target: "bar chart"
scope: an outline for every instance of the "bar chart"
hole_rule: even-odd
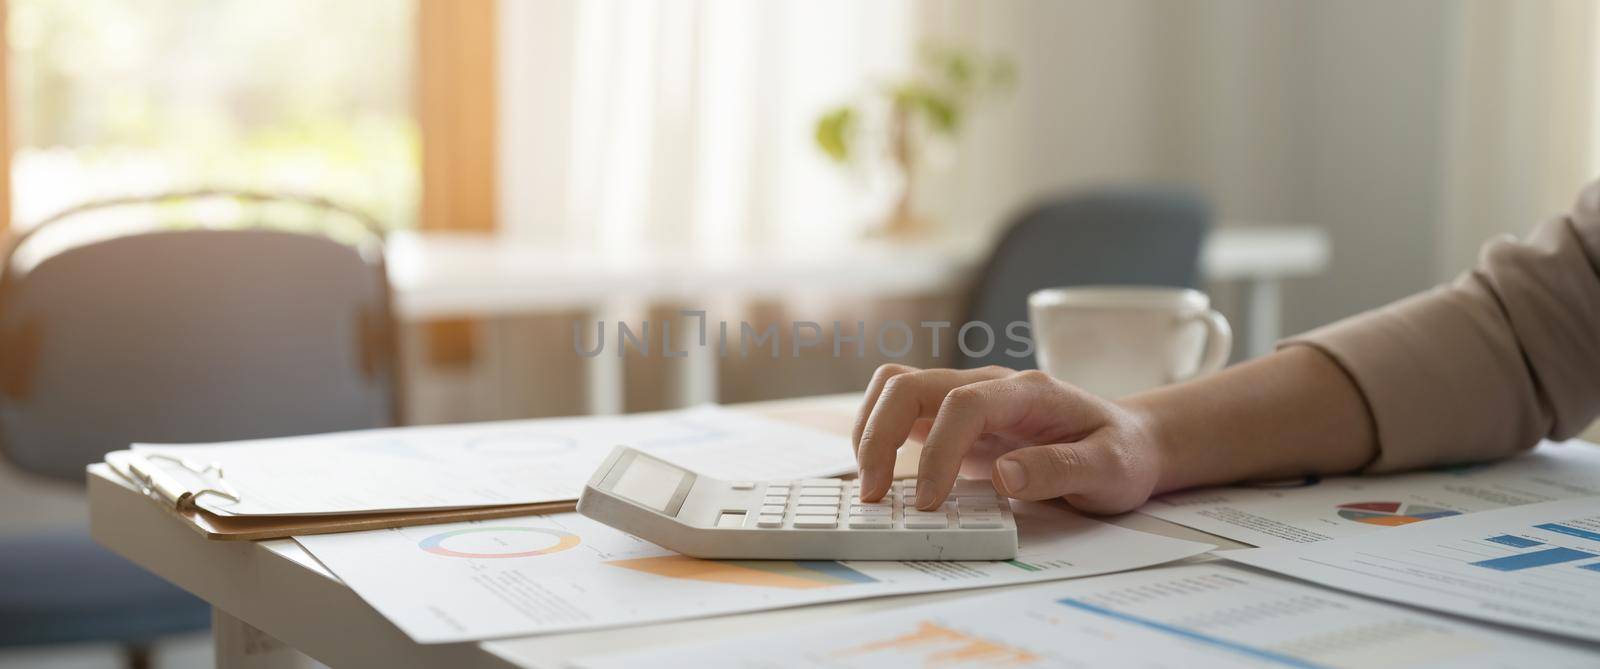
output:
[[[1308,545],[1227,553],[1229,559],[1367,595],[1591,641],[1600,641],[1600,514],[1600,498],[1579,498],[1486,511],[1398,527],[1382,532]]]

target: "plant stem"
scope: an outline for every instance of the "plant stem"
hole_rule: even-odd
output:
[[[911,135],[911,109],[909,105],[897,101],[892,108],[890,129],[891,135],[891,154],[903,177],[903,185],[885,230],[889,236],[913,236],[918,230],[918,223],[912,210],[915,152]]]

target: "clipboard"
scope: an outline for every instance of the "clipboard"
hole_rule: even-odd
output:
[[[234,501],[239,501],[239,494],[226,480],[220,467],[183,458],[124,450],[108,453],[105,460],[108,466],[153,502],[162,507],[206,539],[221,541],[250,541],[285,538],[293,536],[349,532],[575,511],[576,500],[465,508],[309,516],[229,516],[212,513],[198,506],[195,501],[204,495],[215,495]],[[156,462],[173,464],[206,483],[203,487],[185,485]]]

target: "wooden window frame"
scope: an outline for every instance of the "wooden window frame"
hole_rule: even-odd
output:
[[[497,0],[417,0],[417,85],[416,112],[422,136],[422,182],[419,223],[422,230],[491,233],[496,229],[497,47]],[[436,366],[467,369],[476,360],[481,323],[474,319],[447,319],[429,323],[425,330],[428,362]]]

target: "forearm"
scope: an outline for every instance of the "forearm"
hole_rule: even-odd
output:
[[[1145,422],[1155,442],[1161,471],[1155,492],[1249,480],[1269,480],[1313,474],[1333,475],[1356,471],[1374,459],[1377,449],[1373,420],[1357,386],[1331,358],[1311,346],[1293,346],[1198,380],[1145,392],[1120,402]]]

